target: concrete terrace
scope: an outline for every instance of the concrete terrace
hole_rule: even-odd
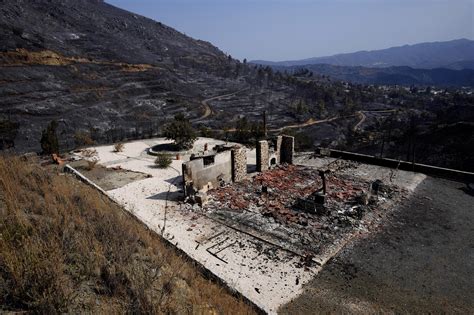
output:
[[[153,230],[165,238],[207,269],[268,313],[276,313],[280,307],[294,300],[304,292],[304,286],[317,276],[328,260],[335,256],[349,242],[371,232],[373,227],[381,224],[386,214],[391,212],[398,202],[409,197],[420,183],[425,179],[425,175],[357,163],[349,163],[329,158],[316,158],[309,155],[299,155],[295,163],[309,169],[331,169],[331,173],[344,178],[351,177],[365,183],[379,179],[386,183],[399,188],[393,198],[379,197],[380,205],[379,209],[363,219],[353,228],[348,228],[335,236],[334,242],[323,249],[305,256],[303,252],[293,246],[287,245],[285,240],[278,242],[275,237],[263,229],[259,230],[244,228],[239,225],[239,221],[222,220],[211,211],[183,203],[181,167],[182,163],[189,160],[189,155],[184,156],[179,160],[174,159],[171,166],[166,169],[155,168],[154,157],[147,154],[147,150],[150,146],[170,142],[160,138],[125,143],[124,152],[117,153],[113,152],[113,146],[104,146],[94,147],[98,154],[99,163],[109,168],[118,167],[127,170],[148,174],[152,177],[129,183],[122,187],[107,191],[109,195]],[[225,142],[200,137],[193,148],[194,153],[202,151],[206,143],[211,147]],[[240,216],[256,216],[257,220],[271,220],[247,209],[240,209]],[[249,164],[255,164],[255,149],[247,152]],[[279,224],[283,228],[287,228],[286,224],[273,220],[271,224]],[[211,200],[211,204],[220,205]]]

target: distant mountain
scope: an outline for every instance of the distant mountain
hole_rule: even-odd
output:
[[[434,69],[416,69],[408,67],[400,67],[378,68],[338,66],[323,64],[287,67],[281,66],[273,66],[274,69],[283,72],[294,72],[303,68],[307,69],[315,74],[328,76],[336,80],[341,80],[361,84],[398,85],[410,86],[412,85],[425,86],[429,85],[432,86],[449,87],[474,86],[474,70],[468,69],[456,70],[440,68]]]
[[[457,70],[464,69],[474,69],[474,41],[466,39],[460,39],[451,41],[441,42],[423,43],[412,45],[407,45],[379,50],[340,54],[324,57],[318,57],[293,61],[271,62],[262,60],[252,61],[252,63],[274,66],[299,66],[313,64],[326,64],[340,66],[359,66],[377,68],[381,68],[403,66],[425,69],[444,68]]]
[[[307,68],[315,73],[327,75],[335,79],[362,84],[368,84],[401,85],[409,86],[413,85],[449,87],[474,86],[474,70],[469,69],[457,70],[445,69],[441,68],[435,69],[415,69],[408,67],[374,68],[358,67],[347,67],[327,65],[310,65]]]

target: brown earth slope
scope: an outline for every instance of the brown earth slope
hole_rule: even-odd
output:
[[[21,161],[17,158],[0,158],[0,311],[21,311],[47,313],[157,313],[204,314],[253,314],[253,308],[233,296],[220,286],[207,279],[187,260],[165,245],[160,238],[102,195],[69,176],[53,171],[48,171],[36,165]]]

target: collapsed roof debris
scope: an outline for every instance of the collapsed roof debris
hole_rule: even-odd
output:
[[[309,167],[290,165],[280,165],[271,170],[256,175],[240,182],[228,184],[208,192],[209,202],[200,210],[210,217],[243,230],[250,231],[256,235],[263,236],[285,248],[295,251],[306,257],[312,253],[321,253],[328,247],[358,229],[364,229],[366,224],[365,218],[373,218],[388,205],[389,200],[397,197],[401,191],[398,187],[385,184],[380,181],[374,183],[358,177],[340,174],[339,169],[355,166],[336,163],[324,171]],[[302,203],[317,203],[321,211],[306,211],[302,207]],[[323,192],[323,176],[326,180],[326,191]]]
[[[182,164],[183,184],[184,193],[189,201],[195,201],[202,205],[208,201],[207,191],[215,187],[223,187],[226,183],[237,182],[245,179],[249,170],[247,162],[247,157],[246,148],[238,144],[216,146],[210,153],[206,144],[203,152],[191,155],[190,161]],[[256,170],[260,172],[265,171],[281,163],[287,163],[292,164],[294,156],[294,137],[284,135],[278,136],[272,140],[272,146],[267,139],[258,142],[256,151]]]

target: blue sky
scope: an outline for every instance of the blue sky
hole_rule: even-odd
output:
[[[474,39],[474,0],[237,0],[106,0],[106,2],[130,11],[146,16],[170,26],[192,37],[208,41],[235,58],[260,59],[277,61],[301,59],[354,51],[379,49],[422,42],[451,40],[461,38]]]

